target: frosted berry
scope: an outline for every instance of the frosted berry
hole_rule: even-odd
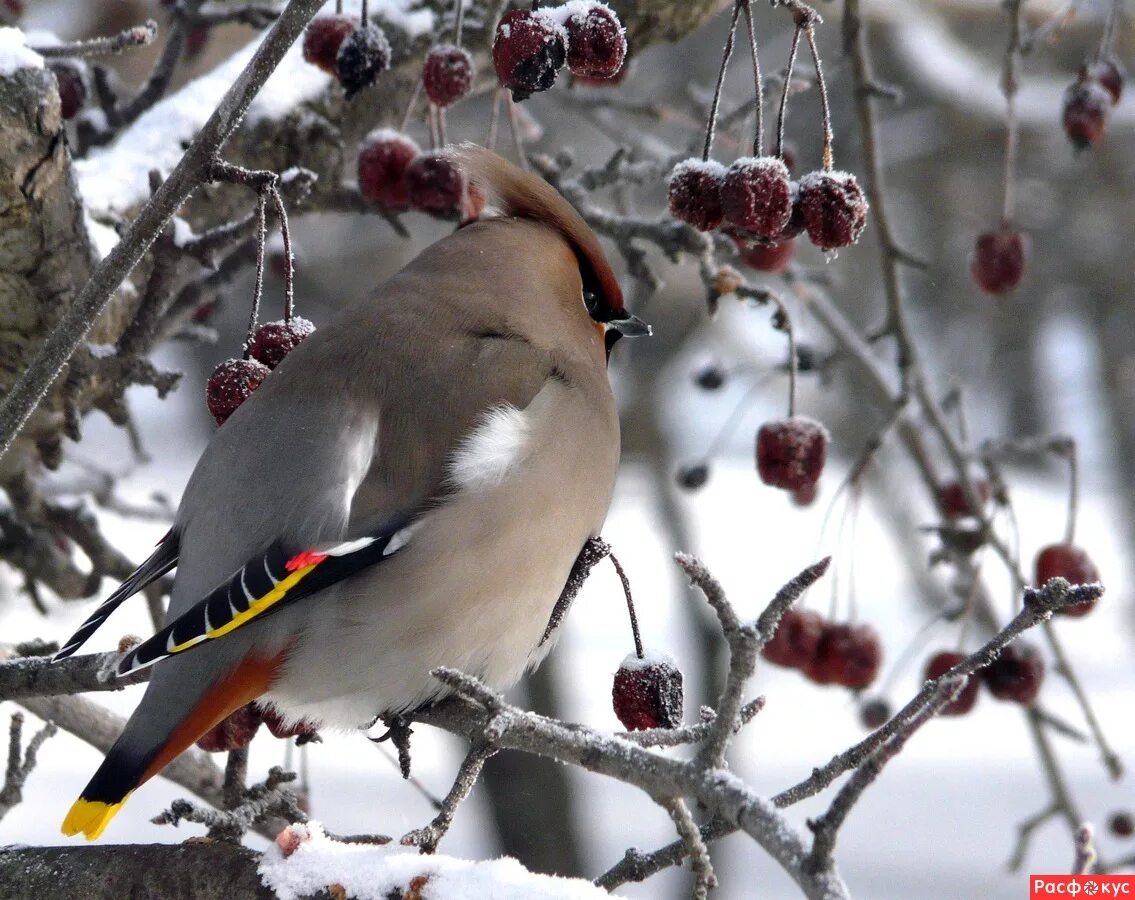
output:
[[[1106,58],[1090,63],[1085,63],[1081,68],[1079,75],[1079,81],[1096,81],[1109,93],[1113,104],[1117,104],[1121,99],[1125,77],[1125,73],[1118,61],[1112,58]]]
[[[295,737],[311,738],[317,734],[317,729],[304,719],[292,724],[286,724],[284,719],[273,707],[267,706],[265,707],[257,707],[262,718],[263,723],[274,737],[284,739]]]
[[[613,708],[620,721],[628,731],[656,728],[676,728],[681,724],[683,703],[683,675],[674,663],[666,658],[648,655],[646,659],[639,659],[632,654],[625,659],[615,675],[612,693]]]
[[[1017,287],[1023,278],[1028,252],[1027,236],[1004,225],[1001,229],[981,234],[976,241],[970,264],[972,278],[980,289],[991,294],[1005,294]]]
[[[944,716],[955,716],[967,714],[972,710],[977,700],[980,681],[976,675],[971,675],[961,693],[951,702],[941,709],[940,714]],[[928,660],[924,675],[924,680],[930,680],[939,677],[961,662],[966,658],[965,654],[949,651],[942,651],[937,653]]]
[[[337,56],[343,42],[360,25],[357,18],[340,14],[319,15],[310,22],[305,31],[302,47],[303,57],[309,63],[316,66],[332,76],[337,76]]]
[[[420,149],[414,141],[402,133],[388,129],[381,129],[373,132],[365,139],[359,154],[357,165],[359,190],[366,199],[396,209],[405,209],[410,205],[405,182],[405,174],[410,165],[420,154]]]
[[[681,466],[676,475],[676,482],[682,488],[688,491],[697,491],[707,483],[709,475],[709,466],[703,462]]]
[[[408,201],[412,208],[437,215],[448,217],[456,216],[462,212],[466,203],[467,185],[466,177],[450,158],[434,151],[419,155],[407,168],[404,177]]]
[[[891,708],[887,701],[881,698],[872,698],[861,705],[859,711],[861,725],[870,730],[878,729],[887,723],[891,717]]]
[[[472,57],[466,50],[452,45],[441,45],[431,48],[427,54],[423,65],[422,82],[426,94],[433,103],[441,107],[447,107],[465,97],[473,85],[474,69]]]
[[[712,231],[723,223],[722,192],[726,169],[716,161],[691,158],[677,164],[670,173],[668,185],[669,208],[671,215],[701,231]]]
[[[1135,819],[1130,812],[1122,811],[1117,811],[1110,816],[1108,822],[1109,829],[1114,836],[1124,838],[1128,838],[1135,835]]]
[[[966,494],[961,483],[953,479],[941,487],[938,492],[939,505],[945,517],[951,520],[969,516],[975,516],[979,513],[973,509],[967,499]],[[973,485],[983,506],[989,501],[992,493],[991,487],[988,481],[981,478],[973,479]]]
[[[1019,641],[1004,648],[998,658],[981,672],[983,682],[994,697],[1027,706],[1033,703],[1039,693],[1044,675],[1044,662],[1038,651],[1030,645]]]
[[[222,425],[235,411],[260,385],[270,372],[268,367],[253,359],[231,359],[218,366],[208,380],[206,388],[206,399],[208,408],[218,425]]]
[[[273,370],[293,350],[316,329],[309,320],[294,315],[290,320],[281,320],[264,324],[258,327],[249,343],[248,348],[251,357]]]
[[[783,273],[788,267],[795,255],[795,241],[791,238],[781,238],[774,242],[766,243],[749,241],[734,236],[739,252],[739,259],[746,265],[756,270],[773,274]]]
[[[1041,550],[1036,559],[1035,568],[1035,584],[1040,587],[1053,577],[1061,577],[1074,584],[1084,584],[1100,582],[1099,570],[1083,548],[1067,543],[1060,543],[1047,546]],[[1098,597],[1057,610],[1059,614],[1074,617],[1081,617],[1090,612],[1098,601]]]
[[[779,237],[791,218],[792,200],[789,173],[783,161],[775,157],[744,157],[735,161],[727,170],[721,191],[724,220],[734,227],[765,238],[774,239]]]
[[[348,100],[364,88],[374,83],[379,74],[390,67],[391,57],[391,47],[383,30],[374,24],[367,24],[353,30],[341,43],[336,58],[336,73]]]
[[[802,669],[808,665],[814,657],[824,630],[824,621],[819,614],[811,611],[789,609],[784,613],[772,637],[761,650],[761,654],[764,659],[773,664],[790,668]]]
[[[800,417],[766,423],[759,429],[756,441],[757,472],[764,483],[785,490],[794,491],[806,485],[815,484],[821,476],[826,459],[828,437],[826,429],[815,421]]]
[[[517,9],[506,14],[497,25],[492,48],[494,67],[501,83],[511,91],[514,100],[521,101],[535,93],[547,90],[554,84],[558,70],[563,67],[566,59],[566,34],[563,28],[545,11]]]
[[[791,498],[793,503],[799,507],[807,507],[812,505],[815,501],[818,495],[818,486],[815,482],[809,484],[805,484],[791,492]]]
[[[247,747],[255,735],[262,721],[261,714],[256,706],[251,703],[238,709],[199,738],[196,743],[199,748],[208,752],[225,752]]]
[[[1113,102],[1111,93],[1100,82],[1088,80],[1075,82],[1065,91],[1062,119],[1064,129],[1067,136],[1076,149],[1082,150],[1094,145],[1102,138]]]
[[[819,684],[836,684],[855,690],[866,688],[875,680],[882,663],[882,643],[877,633],[871,626],[859,625],[826,623],[814,655],[804,669],[806,677]]]
[[[68,120],[77,115],[85,105],[87,98],[87,89],[82,66],[70,60],[58,60],[49,63],[49,67],[56,79],[60,100],[62,117]]]
[[[623,67],[627,49],[625,31],[617,15],[604,4],[594,3],[584,12],[578,12],[568,17],[565,26],[567,33],[567,65],[574,76],[594,79],[610,79],[617,75]]]
[[[800,180],[799,201],[804,226],[812,243],[823,250],[833,250],[856,243],[865,227],[868,203],[854,176],[846,172],[818,171],[807,174]]]

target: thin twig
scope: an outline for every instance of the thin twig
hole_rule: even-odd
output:
[[[120,54],[126,50],[148,45],[153,42],[158,32],[157,22],[148,18],[143,24],[130,27],[113,36],[96,38],[69,43],[40,47],[33,47],[34,52],[45,58],[68,58],[87,57]]]
[[[497,751],[483,742],[475,742],[464,759],[452,787],[442,802],[440,811],[427,826],[409,832],[401,838],[401,843],[406,846],[417,846],[422,854],[431,854],[435,852],[442,837],[447,833],[459,805],[466,799],[473,788],[486,762]]]

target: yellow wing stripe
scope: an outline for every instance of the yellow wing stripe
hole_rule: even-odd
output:
[[[168,653],[174,654],[189,648],[204,640],[220,637],[234,630],[267,610],[285,597],[288,592],[319,564],[318,562],[297,569],[279,582],[272,591],[251,602],[248,609],[239,613],[223,625],[209,631],[203,636],[198,635],[182,643],[169,648]]]

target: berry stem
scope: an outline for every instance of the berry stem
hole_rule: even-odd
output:
[[[343,0],[336,0],[336,7],[335,7],[337,16],[343,14]]]
[[[1008,0],[1006,8],[1009,19],[1009,38],[1006,50],[1001,85],[1006,101],[1006,122],[1002,222],[1003,227],[1012,222],[1015,212],[1015,183],[1019,138],[1019,128],[1016,106],[1022,50],[1022,0]]]
[[[793,72],[799,44],[801,30],[798,26],[794,32],[787,61],[781,98],[778,111],[775,155],[783,160],[783,152],[785,127],[788,99]]]
[[[754,78],[755,94],[755,131],[753,155],[758,158],[764,155],[764,141],[763,102],[764,104],[763,83],[750,0],[744,0],[743,4],[747,27]]]
[[[246,339],[242,358],[246,360],[250,359],[250,348],[253,336],[257,326],[259,309],[263,288],[265,256],[265,250],[267,235],[266,215],[267,199],[267,192],[261,191],[258,196],[257,211],[257,235],[256,240],[257,246],[255,279],[254,284],[254,293]]]
[[[448,144],[446,122],[446,111],[445,107],[438,107],[436,114],[440,146],[444,147]]]
[[[404,133],[407,129],[411,120],[413,112],[419,98],[422,88],[422,80],[420,77],[416,82],[407,105],[399,130]]]
[[[369,24],[369,17],[368,0],[361,0],[361,23],[364,28]]]
[[[833,139],[828,96],[825,79],[823,73],[821,58],[816,43],[814,25],[808,23],[804,31],[814,63],[818,85],[823,123],[823,169],[830,172],[834,167]]]
[[[285,288],[285,310],[284,321],[289,323],[293,315],[294,301],[294,263],[288,218],[285,206],[280,191],[274,186],[271,191],[274,206],[280,225],[281,236],[285,258],[285,270],[284,274]]]
[[[528,171],[530,167],[528,161],[519,123],[519,112],[516,103],[509,93],[506,99],[510,129],[519,163],[522,169]]]
[[[734,5],[728,36],[723,51],[721,64],[716,83],[707,124],[702,160],[708,161],[714,137],[722,88],[728,64],[733,51],[735,34],[739,15],[742,6],[747,0],[737,0]]]
[[[430,141],[430,150],[436,150],[439,145],[439,137],[438,110],[435,104],[431,102],[428,107],[428,118]]]
[[[485,143],[486,149],[495,150],[496,145],[499,120],[501,97],[505,88],[499,86],[494,94],[490,115],[489,128]]]
[[[644,650],[640,635],[636,612],[633,601],[629,579],[619,561],[613,553],[607,553],[622,584],[627,604],[635,647],[636,656],[640,660],[644,658]]]
[[[1109,60],[1114,57],[1114,46],[1120,18],[1123,10],[1124,0],[1112,0],[1101,35],[1101,39],[1096,58],[1097,62]]]
[[[793,418],[796,413],[796,394],[798,371],[797,349],[793,324],[788,310],[783,300],[776,293],[769,291],[766,296],[777,308],[774,327],[785,332],[788,340],[788,363],[789,387],[788,418]]]
[[[461,48],[464,16],[464,4],[463,0],[456,0],[455,22],[454,31],[454,46]]]
[[[1074,440],[1070,442],[1067,454],[1069,473],[1069,495],[1067,517],[1065,533],[1065,544],[1074,544],[1076,522],[1078,517],[1079,489],[1080,484],[1077,445]]]
[[[752,383],[736,404],[708,448],[704,457],[707,461],[715,457],[736,431],[755,396],[764,386],[766,379],[760,379]]]

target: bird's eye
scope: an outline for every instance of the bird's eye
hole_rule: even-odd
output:
[[[583,293],[583,299],[588,313],[594,318],[598,309],[598,299],[596,293],[592,291],[584,290]]]

